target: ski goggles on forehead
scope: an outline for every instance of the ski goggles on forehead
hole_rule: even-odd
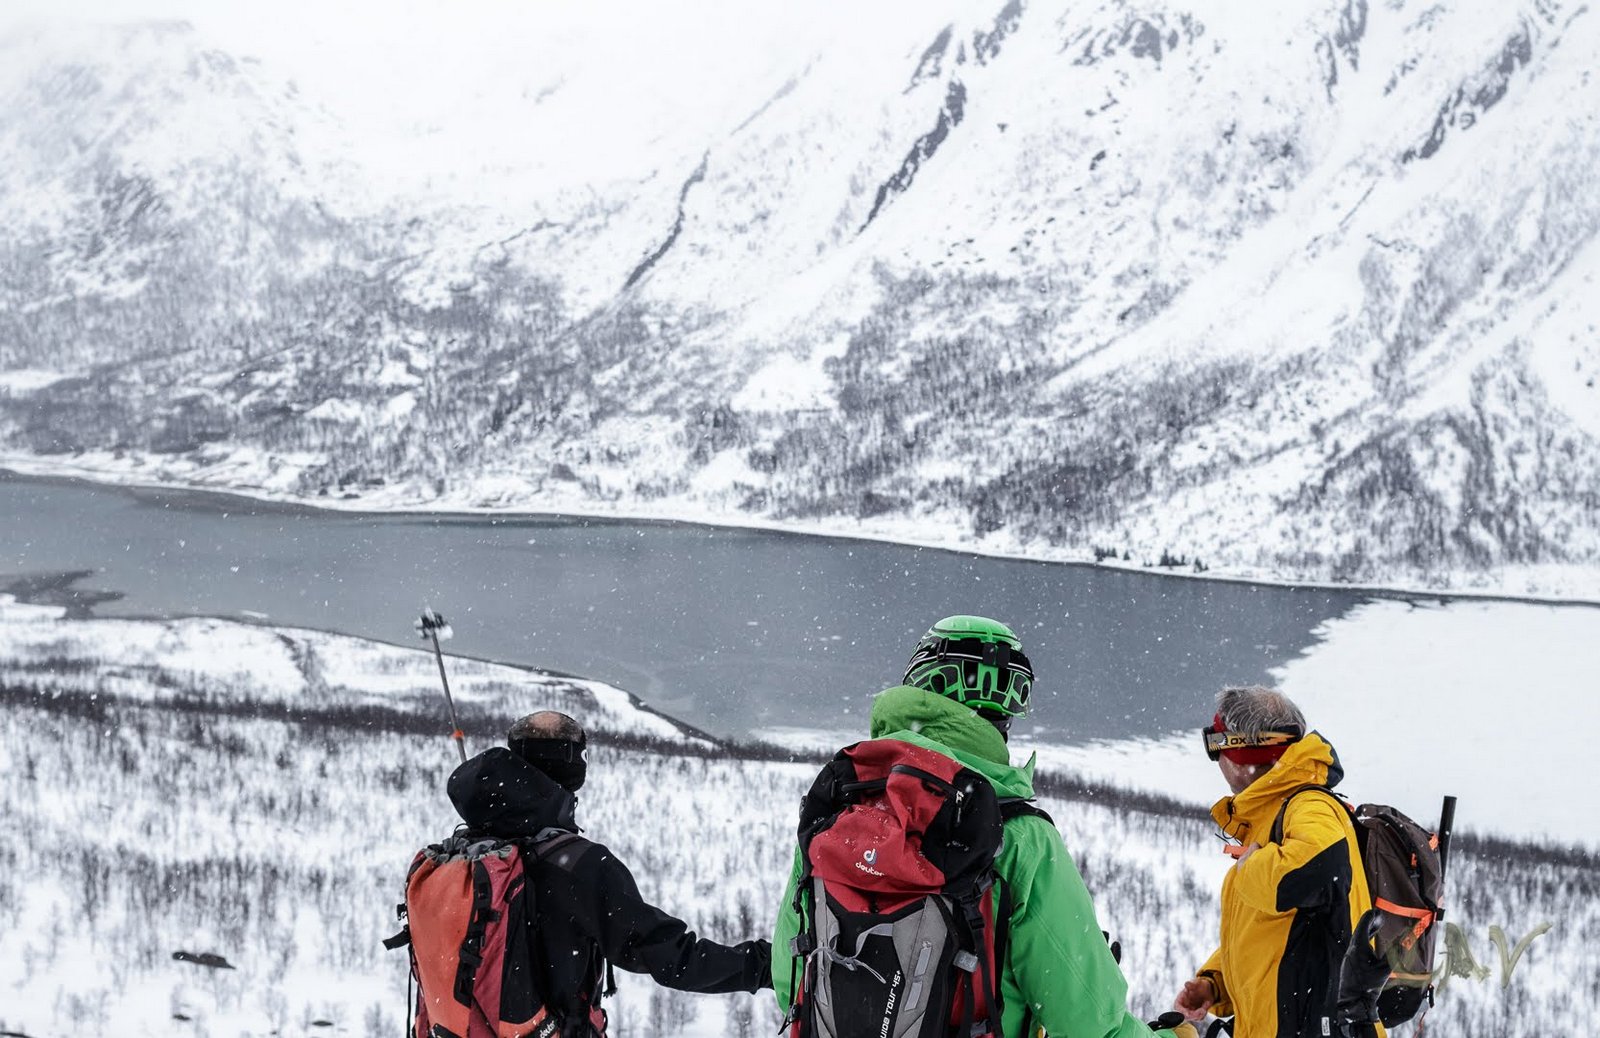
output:
[[[946,660],[976,663],[1019,673],[1031,681],[1033,674],[1031,663],[1023,652],[1004,643],[983,641],[975,638],[961,639],[944,638],[921,646],[914,652],[909,670],[921,664],[937,660]]]
[[[988,667],[1010,676],[1010,682],[1026,690],[1034,681],[1034,667],[1020,649],[1014,649],[1000,641],[982,641],[977,638],[940,638],[917,647],[906,668],[907,677],[931,664],[957,664],[969,670],[979,667]],[[1022,696],[1027,697],[1026,691],[1022,691]]]
[[[1217,731],[1212,725],[1200,729],[1206,753],[1210,760],[1216,761],[1224,751],[1254,748],[1267,748],[1285,746],[1300,740],[1300,732],[1286,731],[1264,731],[1254,735],[1232,731]]]

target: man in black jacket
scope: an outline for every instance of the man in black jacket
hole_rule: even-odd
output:
[[[568,1020],[582,1019],[597,999],[606,964],[648,975],[664,986],[699,993],[752,992],[771,986],[769,941],[747,941],[731,947],[696,937],[684,922],[644,901],[628,868],[603,845],[581,838],[568,838],[530,869],[534,893],[535,983],[546,1004]],[[585,731],[574,719],[551,710],[523,717],[510,729],[507,748],[493,747],[462,764],[449,778],[447,794],[473,834],[508,839],[547,839],[559,833],[577,833],[574,792],[582,786],[587,768]]]

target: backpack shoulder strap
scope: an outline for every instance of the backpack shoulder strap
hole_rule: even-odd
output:
[[[532,839],[518,842],[524,853],[524,869],[529,872],[539,866],[546,865],[572,874],[588,848],[596,845],[578,832],[548,828]],[[615,995],[617,988],[612,964],[604,955],[597,941],[591,940],[590,953],[589,994],[579,996],[587,999],[588,1012],[604,1014],[599,1008],[601,1000]],[[538,910],[533,901],[533,884],[526,886],[527,910],[530,916],[536,915]],[[604,1036],[603,1023],[594,1027],[596,1034]],[[559,855],[564,850],[572,850],[571,854]]]
[[[1019,798],[1008,798],[1000,800],[1000,814],[1003,823],[1015,818],[1026,816],[1040,817],[1053,826],[1054,822],[1050,815],[1031,800]]]
[[[1291,801],[1301,793],[1309,791],[1319,791],[1326,794],[1347,814],[1351,812],[1343,799],[1328,786],[1317,783],[1306,783],[1291,790],[1284,798],[1275,817],[1270,833],[1270,842],[1281,843],[1284,835],[1284,824],[1287,810]]]
[[[997,875],[995,881],[998,892],[994,915],[995,936],[994,943],[994,965],[996,976],[994,987],[992,1007],[995,1019],[1000,1019],[1004,1013],[1003,984],[999,979],[1004,973],[1009,961],[1011,930],[1011,916],[1016,907],[1011,884]],[[1024,1019],[1025,1026],[1023,1033],[1029,1035],[1034,1033],[1030,1023],[1032,1006]]]
[[[558,851],[581,844],[587,846],[590,842],[578,833],[564,830],[556,830],[546,829],[531,840],[518,842],[523,852],[526,866],[543,863]],[[571,861],[575,861],[578,856],[574,855]]]

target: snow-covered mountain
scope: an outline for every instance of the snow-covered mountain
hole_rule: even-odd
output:
[[[96,472],[400,505],[579,508],[769,519],[1068,557],[1112,551],[1136,564],[1166,553],[1233,573],[1600,595],[1600,260],[1596,60],[1600,15],[1576,3],[1346,1],[1308,5],[959,3],[783,11],[706,0],[603,23],[572,16],[438,30],[438,62],[365,57],[368,95],[393,94],[387,114],[201,24],[11,30],[0,51],[0,438],[9,457]]]

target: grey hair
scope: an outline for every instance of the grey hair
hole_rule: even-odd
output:
[[[585,733],[579,722],[567,715],[556,711],[546,710],[524,716],[514,723],[508,733],[507,740],[524,739],[563,739],[576,742],[584,739]]]
[[[1227,730],[1255,737],[1266,731],[1296,730],[1303,735],[1307,730],[1304,714],[1282,691],[1264,686],[1225,687],[1216,697],[1217,707]]]

